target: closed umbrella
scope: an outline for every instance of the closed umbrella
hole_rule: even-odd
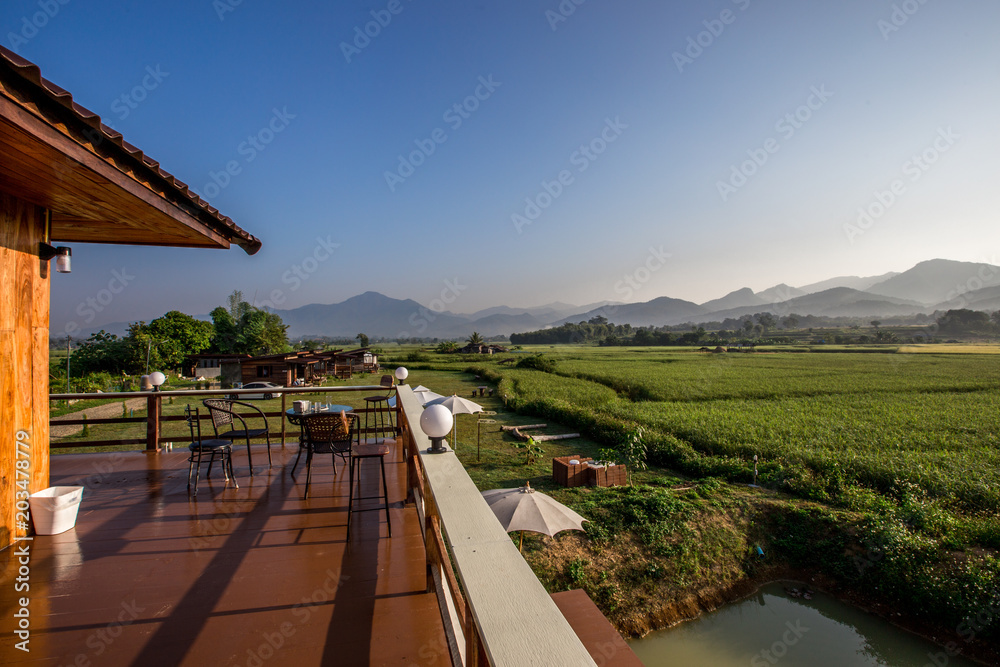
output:
[[[527,481],[524,487],[509,489],[498,489],[481,492],[484,498],[504,528],[506,532],[521,531],[519,550],[523,544],[523,531],[527,530],[553,536],[564,530],[583,530],[582,523],[589,520],[543,493],[538,492],[530,487]]]
[[[483,408],[478,404],[463,398],[456,395],[448,397],[440,397],[429,401],[425,406],[440,404],[446,407],[453,415],[464,414],[470,414],[482,412]],[[453,427],[453,449],[457,444],[457,418]]]

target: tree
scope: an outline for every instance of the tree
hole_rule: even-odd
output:
[[[369,347],[369,337],[363,333],[359,333],[354,337],[358,340],[360,347],[365,348]]]
[[[762,312],[755,315],[758,324],[762,327],[764,334],[770,329],[777,327],[777,321],[774,315],[769,312]]]
[[[783,324],[786,329],[794,329],[798,326],[799,322],[799,317],[794,314],[789,314],[783,318]]]
[[[228,298],[229,309],[220,306],[213,310],[211,314],[214,326],[214,334],[212,338],[212,350],[221,353],[260,355],[284,352],[291,349],[287,337],[287,327],[276,313],[272,313],[254,307],[242,300],[242,292],[234,291]]]
[[[197,320],[191,316],[175,310],[151,321],[145,332],[157,349],[157,369],[179,369],[188,355],[200,353],[209,347],[214,330],[213,323]]]
[[[953,309],[948,311],[936,320],[941,332],[962,333],[982,333],[989,332],[992,328],[992,323],[989,315],[985,312],[975,311],[968,309]]]
[[[873,328],[878,329],[879,327],[882,323],[880,320],[872,320],[870,323]]]
[[[236,353],[238,334],[236,322],[230,311],[220,306],[211,311],[210,315],[213,323],[214,331],[211,343],[211,349],[216,352],[224,354],[229,354]]]
[[[482,336],[478,332],[474,331],[468,339],[467,341],[469,345],[480,345],[484,343]]]

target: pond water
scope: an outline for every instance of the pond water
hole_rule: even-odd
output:
[[[880,618],[822,593],[814,593],[812,599],[793,598],[786,590],[800,589],[802,584],[774,582],[763,587],[753,596],[672,628],[655,632],[628,643],[647,667],[682,665],[686,667],[768,667],[772,665],[822,667],[875,666],[908,667],[971,667],[977,664],[959,656],[949,656],[945,648],[899,628]]]

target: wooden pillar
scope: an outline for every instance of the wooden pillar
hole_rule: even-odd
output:
[[[151,393],[147,398],[147,422],[146,453],[155,453],[159,450],[160,428],[160,412],[161,398],[158,393]]]
[[[0,191],[0,479],[0,549],[9,546],[15,538],[27,535],[28,531],[16,509],[16,503],[23,498],[23,492],[33,493],[49,486],[49,416],[48,383],[49,293],[50,265],[39,258],[39,244],[45,237],[45,211],[41,208]]]

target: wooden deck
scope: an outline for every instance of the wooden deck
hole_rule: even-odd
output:
[[[3,585],[0,591],[0,661],[4,664],[79,665],[428,665],[450,665],[436,595],[427,592],[424,548],[415,508],[404,505],[406,469],[399,451],[386,460],[391,503],[392,537],[387,537],[384,513],[366,512],[355,516],[350,542],[346,536],[348,488],[346,470],[340,462],[335,478],[328,455],[315,460],[309,500],[303,500],[304,468],[296,483],[288,474],[298,446],[272,446],[274,466],[257,465],[254,478],[248,475],[245,447],[233,453],[239,488],[226,487],[217,466],[209,483],[202,478],[197,499],[188,497],[186,449],[165,454],[125,453],[52,456],[51,485],[85,485],[84,496],[76,528],[57,536],[40,536],[0,552]],[[19,597],[30,596],[30,654],[15,649],[14,612]],[[15,592],[19,547],[30,545],[30,592]],[[374,466],[363,473],[366,495],[373,495],[377,472]],[[254,447],[255,463],[267,460],[263,446]]]

